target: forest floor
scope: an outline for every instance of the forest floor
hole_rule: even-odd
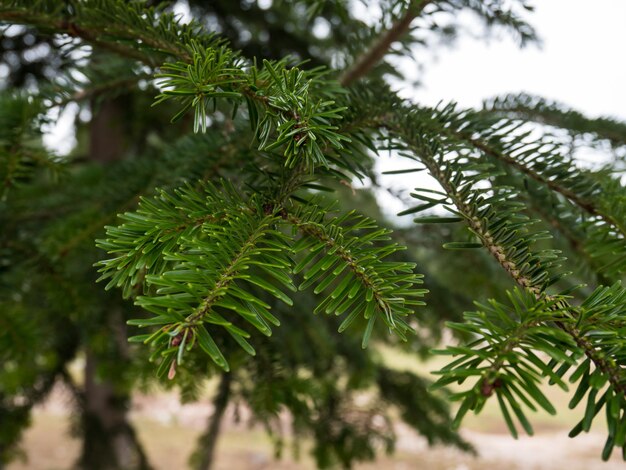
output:
[[[357,465],[356,469],[401,470],[417,469],[436,470],[482,470],[489,468],[512,470],[624,470],[626,466],[616,449],[610,462],[602,462],[599,457],[604,444],[606,425],[599,416],[590,433],[571,439],[567,437],[568,430],[582,417],[582,409],[567,410],[568,395],[557,388],[546,386],[545,392],[558,410],[557,416],[535,413],[531,419],[536,432],[534,437],[521,436],[517,441],[510,436],[496,405],[489,404],[479,416],[470,416],[465,419],[461,433],[478,451],[477,457],[445,446],[428,447],[424,439],[402,423],[396,425],[398,437],[395,454],[388,456],[381,455],[375,462]],[[197,403],[181,405],[176,393],[162,391],[148,396],[139,394],[134,397],[131,418],[155,470],[182,470],[188,468],[186,462],[212,411],[209,398]],[[26,432],[22,447],[29,460],[8,465],[7,470],[68,470],[78,456],[80,441],[71,436],[72,415],[69,394],[60,388],[56,388],[45,404],[35,410],[32,427]],[[306,470],[315,468],[306,441],[302,446],[299,459],[294,458],[291,446],[287,442],[281,460],[274,460],[273,444],[261,428],[248,425],[245,410],[239,410],[240,420],[235,419],[235,409],[229,408],[226,414],[216,456],[215,470]],[[403,357],[386,352],[396,367],[403,368]],[[415,369],[413,359],[405,368]],[[426,366],[418,365],[419,372],[423,372]]]

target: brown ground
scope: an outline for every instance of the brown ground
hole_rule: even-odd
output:
[[[507,434],[496,411],[487,410],[485,414],[468,420],[463,433],[478,449],[480,456],[476,458],[447,447],[428,448],[423,440],[406,427],[398,425],[399,438],[396,455],[389,457],[382,456],[375,463],[359,465],[357,469],[375,469],[482,470],[486,469],[561,470],[610,470],[625,469],[626,465],[615,455],[609,463],[602,463],[599,457],[604,441],[601,427],[574,440],[567,438],[567,428],[577,416],[566,413],[551,421],[542,416],[532,421],[537,425],[537,435],[533,437],[521,437],[516,441]],[[187,458],[211,411],[208,404],[180,405],[175,395],[162,393],[154,397],[137,397],[132,417],[151,461],[157,470],[185,469]],[[70,436],[70,421],[66,394],[57,389],[45,405],[36,410],[33,427],[26,433],[23,447],[28,457],[28,462],[9,465],[8,470],[43,470],[68,469],[77,456],[80,442]],[[281,461],[274,461],[271,443],[262,431],[235,422],[231,411],[226,418],[224,432],[218,445],[216,470],[249,470],[274,469],[278,470],[313,469],[314,465],[303,445],[301,460],[294,460],[288,447]]]

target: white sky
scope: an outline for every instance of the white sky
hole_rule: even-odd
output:
[[[440,50],[438,62],[427,64],[423,78],[424,88],[416,90],[411,95],[421,103],[436,104],[440,99],[455,100],[466,106],[479,106],[482,99],[503,93],[524,91],[558,100],[589,115],[610,115],[626,120],[626,0],[535,0],[536,11],[530,15],[530,20],[544,41],[542,49],[532,46],[520,50],[514,42],[505,36],[488,44],[468,37],[461,38],[455,50]]]
[[[534,0],[536,11],[528,16],[543,41],[542,48],[532,45],[521,50],[513,39],[505,34],[488,42],[466,36],[460,37],[454,49],[441,48],[432,54],[419,48],[414,60],[423,65],[420,89],[405,85],[400,92],[402,96],[422,104],[434,105],[441,101],[457,101],[462,107],[479,107],[484,99],[507,93],[526,92],[559,101],[589,116],[611,116],[626,121],[626,0]],[[438,187],[423,173],[382,177],[381,182],[407,194],[414,187]],[[376,167],[381,171],[411,167],[410,162],[381,156]],[[402,210],[405,206],[382,191],[377,197],[389,214]],[[407,62],[404,71],[410,77],[412,65]],[[402,220],[408,223],[411,217]]]

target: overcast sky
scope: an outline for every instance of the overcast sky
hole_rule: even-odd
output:
[[[543,40],[542,49],[532,46],[520,50],[512,39],[506,38],[488,43],[468,37],[462,37],[455,49],[439,51],[437,62],[428,62],[423,78],[424,87],[413,91],[412,95],[422,103],[434,104],[441,100],[455,100],[466,106],[479,106],[482,99],[503,93],[524,91],[559,100],[590,115],[610,115],[626,120],[626,0],[535,0],[536,11],[529,18]]]
[[[504,35],[487,43],[483,40],[462,36],[453,49],[441,48],[434,54],[418,50],[414,59],[423,65],[421,76],[422,87],[403,86],[400,94],[421,104],[434,105],[441,101],[456,101],[464,107],[479,107],[484,99],[507,93],[526,92],[559,101],[590,116],[611,116],[626,121],[626,0],[534,0],[535,12],[529,16],[530,22],[535,27],[543,41],[542,47],[531,45],[521,50],[511,37]],[[423,173],[407,175],[385,176],[380,181],[388,186],[406,193],[416,186],[436,188],[437,184]],[[379,171],[411,167],[406,161],[382,155],[376,164]],[[402,210],[405,206],[384,192],[378,192],[379,201],[387,213],[391,214]],[[579,153],[589,160],[600,158],[592,150]],[[410,77],[412,65],[407,62],[404,72]]]

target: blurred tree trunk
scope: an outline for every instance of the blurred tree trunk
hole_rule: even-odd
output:
[[[88,470],[137,469],[143,470],[150,468],[146,457],[134,431],[127,419],[127,408],[130,398],[127,393],[121,393],[115,389],[114,384],[104,381],[100,381],[97,376],[98,359],[92,351],[88,350],[86,354],[84,401],[83,416],[83,445],[78,467]]]
[[[105,359],[87,340],[84,375],[84,389],[82,399],[82,434],[83,444],[77,467],[87,470],[144,470],[150,468],[149,464],[132,426],[127,420],[127,410],[130,403],[130,395],[121,382],[117,384],[100,376],[98,372],[99,365],[106,361],[114,360],[109,353]],[[90,159],[105,164],[120,160],[127,149],[123,106],[128,97],[121,96],[114,99],[104,101],[97,108],[92,102],[93,116],[89,127],[90,143]],[[115,363],[116,370],[129,363],[129,355],[125,320],[121,310],[110,310],[101,321],[111,333],[110,340],[119,363]]]
[[[214,409],[213,413],[209,419],[206,431],[199,437],[197,447],[190,459],[190,466],[196,470],[209,470],[213,467],[216,446],[220,431],[222,420],[229,401],[231,389],[232,377],[232,373],[222,373],[217,391],[213,401]]]
[[[125,126],[124,106],[131,96],[122,95],[115,98],[103,101],[99,105],[92,101],[92,110],[93,114],[89,126],[89,156],[92,160],[105,164],[120,160],[124,155],[127,148]]]

